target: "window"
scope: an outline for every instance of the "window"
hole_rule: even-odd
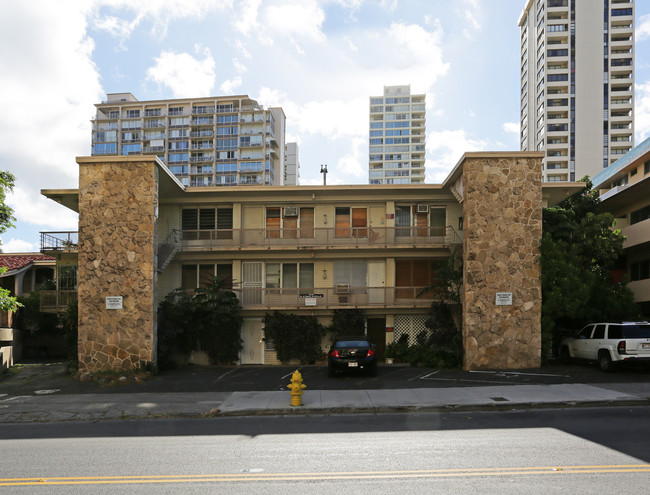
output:
[[[126,144],[122,146],[122,153],[120,154],[124,155],[139,154],[141,151],[141,144],[137,143],[139,144]]]
[[[189,265],[182,265],[182,280],[181,285],[183,289],[190,290],[202,287],[206,287],[217,277],[223,281],[226,288],[231,289],[233,280],[232,273],[232,264],[191,264]]]
[[[367,228],[367,208],[335,207],[335,224],[336,228],[335,233],[335,237],[367,237],[368,233]]]
[[[432,260],[426,259],[413,259],[409,260],[395,260],[395,299],[414,299],[420,297],[431,297],[431,292],[418,296],[424,288],[432,286],[435,280]]]
[[[266,289],[314,289],[314,263],[266,263]]]
[[[117,153],[117,143],[113,142],[114,143],[100,143],[92,145],[92,155],[96,155],[115,154]]]
[[[631,214],[630,224],[633,224],[641,222],[650,218],[650,205],[634,211]]]
[[[309,238],[314,238],[314,207],[296,207],[298,215],[289,214],[281,207],[266,207],[266,238],[277,239],[282,238],[286,239]]]
[[[183,209],[181,217],[183,236],[183,240],[232,239],[232,230],[233,226],[232,211],[232,207],[222,207],[218,208],[201,208]]]
[[[364,260],[338,260],[333,262],[333,282],[335,287],[339,285],[346,285],[351,288],[350,291],[353,292],[355,288],[365,288],[367,284],[367,262]]]
[[[127,110],[126,113],[126,118],[139,118],[140,116],[140,111],[139,109],[137,110]]]
[[[77,266],[57,266],[57,290],[77,290]]]

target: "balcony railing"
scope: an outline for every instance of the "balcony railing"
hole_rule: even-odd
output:
[[[77,301],[77,290],[40,290],[40,310],[43,312],[57,312],[62,311],[72,302]]]
[[[233,289],[244,309],[266,309],[331,308],[367,307],[429,307],[435,291],[423,292],[424,287],[354,287],[337,285],[337,287],[296,289],[275,289],[251,287],[246,287]]]
[[[223,249],[228,247],[237,248],[268,248],[272,247],[299,248],[315,247],[324,248],[349,248],[372,247],[376,248],[397,247],[445,247],[462,243],[462,232],[457,232],[453,227],[351,227],[260,229],[181,230],[181,247],[182,251]]]
[[[69,231],[65,232],[40,232],[41,242],[40,252],[48,252],[52,251],[57,252],[77,252],[78,238],[78,232]]]

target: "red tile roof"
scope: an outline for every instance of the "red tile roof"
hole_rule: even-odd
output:
[[[0,254],[0,267],[6,267],[7,271],[18,270],[36,261],[55,261],[55,258],[46,255],[40,254],[13,255],[9,254]]]

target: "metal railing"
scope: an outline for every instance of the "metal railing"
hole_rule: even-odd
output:
[[[462,231],[458,232],[451,226],[445,227],[348,227],[259,229],[181,230],[181,249],[184,251],[222,249],[228,247],[238,248],[281,247],[293,248],[310,247],[318,248],[371,247],[381,248],[406,246],[413,247],[441,247],[462,244]]]
[[[438,297],[438,291],[423,292],[425,287],[352,287],[345,285],[323,288],[304,288],[296,289],[247,287],[242,287],[232,289],[237,296],[243,309],[270,309],[327,308],[366,307],[416,307],[420,308],[430,306],[433,296]]]
[[[57,232],[40,232],[40,240],[41,238],[40,249],[41,252],[53,251],[60,252],[76,252],[78,248],[78,232],[74,231],[61,231]]]

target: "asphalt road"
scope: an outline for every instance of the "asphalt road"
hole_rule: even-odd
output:
[[[568,364],[555,364],[532,370],[510,370],[481,371],[443,370],[405,366],[379,366],[377,377],[370,377],[360,373],[352,373],[331,378],[327,376],[327,366],[250,366],[228,367],[190,367],[163,372],[139,383],[130,383],[109,385],[98,383],[82,383],[63,373],[63,365],[59,363],[19,365],[0,377],[0,393],[10,394],[31,393],[38,389],[57,390],[61,393],[193,392],[271,391],[285,389],[294,370],[299,369],[308,388],[312,390],[394,389],[409,388],[473,387],[487,385],[556,384],[567,383],[633,383],[650,381],[650,369],[638,367],[621,368],[611,373],[605,373],[588,363]]]
[[[223,418],[196,420],[128,421],[74,424],[63,423],[10,425],[0,425],[0,448],[11,454],[4,457],[0,488],[5,493],[153,493],[397,493],[497,493],[505,495],[527,493],[645,493],[650,475],[650,428],[648,407],[620,408],[505,412],[439,413],[295,417]]]

